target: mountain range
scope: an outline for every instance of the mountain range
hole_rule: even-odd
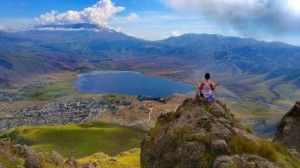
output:
[[[219,83],[233,93],[226,94],[227,97],[236,97],[232,95],[253,98],[247,93],[254,89],[264,82],[271,81],[268,88],[272,95],[268,97],[261,96],[260,100],[270,102],[280,97],[279,89],[275,87],[281,84],[289,84],[291,90],[299,89],[300,85],[300,70],[298,60],[300,60],[300,47],[278,42],[266,42],[248,38],[231,37],[212,34],[187,34],[177,37],[171,37],[163,40],[155,41],[149,41],[129,36],[121,32],[106,28],[99,27],[95,25],[82,23],[84,24],[58,25],[49,25],[39,26],[29,30],[9,33],[5,32],[0,32],[0,79],[1,83],[21,81],[24,77],[56,71],[67,70],[78,71],[88,71],[100,69],[112,69],[133,70],[166,77],[184,82],[193,83],[201,79],[204,72],[212,72]],[[291,91],[285,94],[292,100],[298,98],[298,92],[295,96]],[[260,97],[256,95],[255,98]]]

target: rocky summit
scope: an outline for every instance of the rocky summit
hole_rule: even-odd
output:
[[[296,150],[296,152],[300,153],[300,102],[297,102],[294,106],[289,112],[285,114],[281,121],[280,121],[278,125],[276,135],[275,133],[274,141],[278,141],[289,148],[290,148],[290,151]],[[298,157],[300,158],[300,154]]]
[[[163,168],[184,167],[188,168],[199,167],[214,167],[212,168],[227,167],[268,168],[287,166],[296,167],[299,162],[295,160],[291,162],[278,158],[278,156],[284,156],[278,150],[285,151],[285,148],[279,144],[270,142],[269,140],[263,140],[250,133],[252,131],[246,131],[240,123],[221,101],[217,100],[211,103],[205,101],[203,98],[196,96],[195,99],[187,98],[175,112],[163,114],[159,117],[155,127],[145,136],[141,144],[141,167],[146,168]],[[281,158],[292,158],[288,155]]]

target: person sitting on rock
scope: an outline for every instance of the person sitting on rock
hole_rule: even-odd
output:
[[[208,79],[210,79],[210,73],[206,73],[205,76],[205,81],[204,79],[201,83],[197,83],[197,86],[200,91],[200,95],[202,96],[209,102],[213,101],[214,99],[212,95],[213,91],[216,89],[219,84],[216,84]]]

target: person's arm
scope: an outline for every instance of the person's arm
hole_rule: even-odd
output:
[[[202,82],[197,84],[199,90],[202,90],[204,85],[204,83]]]
[[[214,91],[217,87],[219,84],[215,84],[215,83],[211,81],[210,84],[211,89]]]

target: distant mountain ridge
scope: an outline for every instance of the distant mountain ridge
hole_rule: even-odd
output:
[[[163,44],[167,44],[171,46],[175,46],[189,51],[193,51],[193,54],[197,55],[209,52],[213,56],[218,60],[227,59],[226,56],[232,56],[244,60],[255,61],[256,63],[269,64],[273,64],[277,66],[282,67],[293,66],[296,60],[300,58],[300,47],[296,46],[292,46],[284,43],[274,42],[268,42],[258,41],[254,39],[249,38],[229,37],[220,35],[198,34],[187,34],[177,37],[173,37],[160,41]]]
[[[209,72],[215,74],[215,78],[220,80],[225,87],[236,90],[236,94],[246,96],[243,92],[255,89],[250,87],[262,82],[272,80],[275,82],[270,85],[273,98],[264,98],[264,94],[261,99],[274,99],[276,96],[274,88],[277,84],[289,83],[292,87],[299,88],[300,84],[300,69],[298,63],[300,59],[300,47],[278,42],[264,42],[249,38],[230,37],[226,36],[210,34],[187,34],[177,37],[171,37],[163,40],[155,41],[149,41],[129,36],[121,32],[91,24],[81,23],[83,24],[55,25],[49,25],[39,26],[43,28],[51,27],[57,30],[45,29],[34,29],[26,31],[11,33],[0,32],[0,57],[1,61],[0,70],[0,75],[1,81],[11,81],[16,78],[21,78],[29,75],[69,69],[70,70],[85,69],[94,70],[106,68],[111,69],[134,70],[148,72],[156,71],[155,74],[159,74],[159,71],[171,71],[163,76],[177,80],[181,80],[184,75],[185,82],[194,82],[195,78],[201,78],[193,76],[195,71],[199,71],[198,74]],[[241,86],[244,88],[237,91],[237,86]],[[289,97],[294,97],[291,92],[288,92]],[[22,63],[26,63],[25,67],[19,62],[23,59]]]
[[[53,25],[44,25],[36,27],[38,28],[52,28],[58,30],[43,29],[45,30],[37,29],[13,33],[0,32],[0,44],[5,44],[0,47],[0,52],[7,52],[11,53],[20,52],[25,52],[29,50],[63,52],[68,55],[93,55],[97,54],[106,55],[118,55],[123,54],[133,56],[169,56],[182,58],[188,61],[199,61],[203,60],[214,63],[221,67],[223,65],[227,68],[232,68],[235,75],[239,70],[243,73],[264,73],[283,68],[288,69],[298,69],[297,62],[300,58],[300,47],[277,42],[263,42],[248,38],[229,37],[220,35],[200,34],[187,34],[177,37],[171,37],[164,40],[156,41],[149,41],[136,38],[107,28],[103,28],[92,24],[83,23],[81,24]],[[79,30],[81,31],[67,31],[67,29]],[[35,54],[37,51],[33,51]]]
[[[55,24],[39,25],[35,26],[35,28],[58,28],[73,29],[102,29],[104,28],[97,25],[88,23],[78,23],[76,24]]]

